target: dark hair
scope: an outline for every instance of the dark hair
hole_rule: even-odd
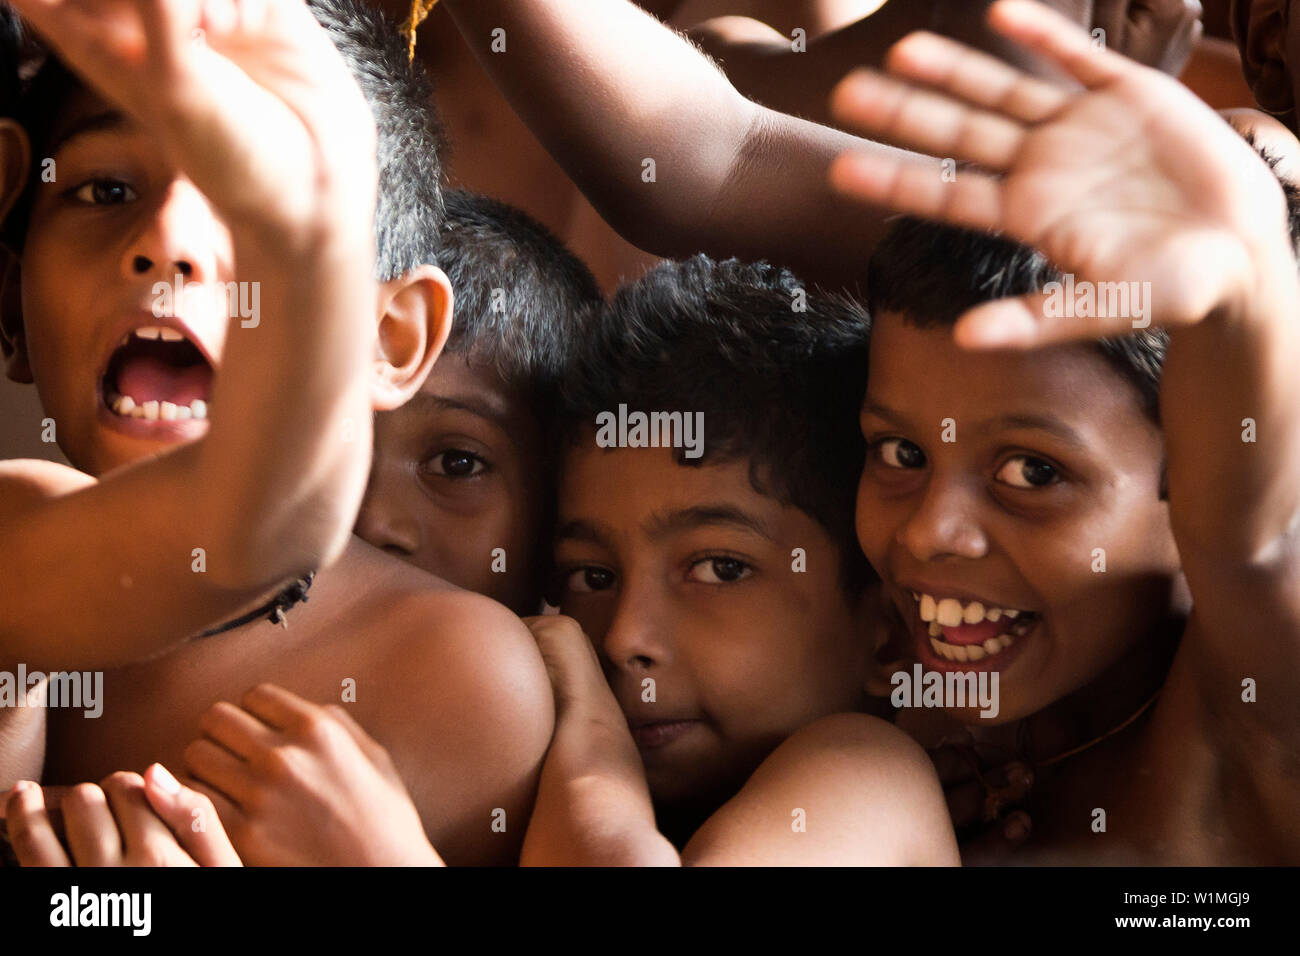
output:
[[[310,9],[339,51],[364,94],[374,116],[378,133],[379,183],[375,225],[378,279],[391,279],[420,264],[435,262],[443,214],[441,154],[444,134],[433,102],[431,82],[420,61],[408,62],[408,46],[395,20],[361,0],[307,0]],[[54,56],[49,56],[31,81],[24,96],[20,118],[28,130],[35,157],[45,154],[59,109],[83,83]],[[35,161],[27,194],[6,225],[5,236],[14,248],[21,248],[30,211],[31,192],[41,165]]]
[[[900,313],[908,323],[920,327],[951,326],[966,311],[985,302],[1042,291],[1047,283],[1062,279],[1061,272],[1036,250],[995,234],[962,229],[904,216],[893,225],[868,262],[867,303],[873,316],[886,312]],[[1158,421],[1159,384],[1169,337],[1163,329],[1151,328],[1129,336],[1097,340],[1096,347],[1140,393],[1145,412]]]
[[[703,413],[706,437],[700,459],[677,458],[683,466],[748,459],[750,480],[755,490],[797,508],[819,522],[842,553],[841,580],[849,594],[857,593],[872,576],[856,540],[854,519],[856,489],[866,452],[857,421],[865,388],[870,324],[865,311],[848,299],[805,287],[791,272],[764,263],[718,262],[699,255],[683,261],[662,263],[636,282],[621,287],[606,307],[592,317],[573,347],[572,368],[562,388],[559,438],[573,445],[589,438],[598,414],[625,404],[633,410]]]
[[[446,212],[439,263],[450,279],[455,298],[454,318],[446,350],[490,367],[508,387],[523,394],[543,422],[566,361],[578,315],[602,302],[601,292],[589,269],[543,226],[518,209],[491,198],[456,189],[446,194]]]

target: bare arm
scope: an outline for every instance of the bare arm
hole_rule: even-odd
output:
[[[881,720],[860,714],[837,714],[801,728],[769,756],[740,791],[699,829],[681,853],[684,866],[788,865],[959,865],[960,859],[945,800],[935,771],[924,751],[904,733]]]
[[[680,37],[626,0],[458,0],[448,4],[467,41],[519,114],[613,227],[637,246],[664,256],[698,253],[780,261],[810,278],[843,285],[856,283],[884,224],[880,210],[847,207],[827,185],[827,169],[836,152],[849,148],[892,154],[893,149],[764,108],[744,98],[706,58]],[[505,29],[506,52],[494,54],[492,30]],[[646,182],[647,160],[653,160],[654,182]]]
[[[373,267],[374,127],[364,100],[328,39],[301,3],[271,0],[265,22],[232,36],[207,23],[209,44],[193,56],[192,25],[171,6],[121,11],[126,31],[133,29],[148,53],[141,60],[102,42],[102,12],[34,1],[19,6],[63,57],[149,128],[232,227],[241,280],[260,283],[262,316],[256,329],[232,320],[217,381],[210,430],[199,441],[94,480],[30,463],[9,463],[0,474],[0,578],[6,585],[0,624],[0,659],[48,668],[101,668],[148,656],[237,611],[285,580],[336,558],[347,539],[368,469],[370,407],[365,377],[376,329]],[[197,549],[202,548],[206,571],[196,571]]]

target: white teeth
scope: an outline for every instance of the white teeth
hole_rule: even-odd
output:
[[[148,340],[158,340],[163,333],[163,329],[156,327],[142,327],[134,331],[136,337]]]
[[[930,622],[935,620],[936,614],[936,603],[933,597],[929,595],[923,594],[920,599],[920,605],[919,612],[922,621]]]
[[[1014,619],[1018,617],[1021,611],[1014,609],[1004,609],[1003,614],[1010,619]]]
[[[989,608],[986,613],[987,620],[994,622],[999,620],[1003,612],[1001,608]]]
[[[980,602],[975,601],[965,607],[962,618],[965,624],[974,624],[983,620],[985,615],[985,608]]]
[[[936,619],[940,625],[952,627],[959,626],[962,622],[963,617],[961,603],[955,599],[947,598],[938,602],[936,612]]]
[[[205,400],[196,399],[185,405],[162,401],[154,401],[138,403],[129,395],[120,396],[110,393],[105,396],[110,409],[119,416],[153,421],[160,420],[165,421],[198,419],[202,420],[208,418],[208,406]]]
[[[977,662],[1000,653],[1012,644],[1016,639],[1012,634],[1006,633],[987,639],[980,645],[961,645],[949,644],[938,637],[943,631],[935,624],[931,624],[930,644],[936,655],[949,661],[962,662]]]
[[[929,622],[928,630],[929,634],[932,638],[940,636],[942,633],[942,628],[936,621]]]
[[[161,328],[159,330],[162,341],[169,342],[176,342],[184,340],[184,335],[178,331],[167,328]]]

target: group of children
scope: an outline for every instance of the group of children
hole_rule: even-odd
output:
[[[0,701],[0,776],[8,841],[22,865],[427,864],[956,864],[962,862],[1284,863],[1300,860],[1292,818],[1300,789],[1300,558],[1293,538],[1300,508],[1300,286],[1295,255],[1300,203],[1284,172],[1299,145],[1281,123],[1253,114],[1225,122],[1174,79],[1124,56],[1038,0],[999,0],[976,31],[963,13],[958,30],[1019,64],[930,32],[893,44],[885,75],[859,70],[834,89],[835,130],[746,100],[698,50],[628,1],[445,0],[458,27],[526,122],[615,228],[667,260],[605,298],[591,274],[548,230],[499,200],[441,186],[442,137],[428,82],[394,21],[360,0],[13,0],[49,54],[30,67],[12,20],[0,155],[4,236],[15,261],[0,328],[10,378],[35,384],[69,463],[0,462],[0,671],[103,672],[102,714]],[[184,290],[160,310],[158,283]]]

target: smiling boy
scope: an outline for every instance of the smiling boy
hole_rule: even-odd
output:
[[[1043,255],[1005,240],[906,223],[883,245],[873,270],[878,322],[861,424],[869,447],[858,498],[858,534],[910,641],[909,655],[936,669],[1000,670],[1003,706],[995,722],[949,708],[946,719],[972,724],[978,742],[1018,755],[1036,767],[1033,815],[1037,858],[1048,861],[1225,864],[1295,862],[1296,749],[1300,567],[1294,537],[1300,500],[1300,405],[1293,372],[1300,357],[1300,290],[1284,195],[1271,171],[1231,128],[1177,83],[1092,46],[1086,34],[1032,3],[1002,0],[990,12],[995,30],[1058,63],[1084,86],[1077,92],[1051,87],[931,34],[910,37],[890,57],[895,74],[936,89],[923,94],[882,76],[860,76],[856,117],[870,131],[978,164],[936,189],[923,168],[846,159],[865,197],[907,211],[1037,244]],[[1150,281],[1157,335],[1127,314],[1062,317],[1045,308],[1056,271],[1048,262],[1083,283]]]
[[[206,739],[190,745],[195,726],[214,700],[233,700],[270,678],[314,700],[350,702],[400,766],[429,835],[452,862],[513,862],[550,728],[550,694],[530,635],[504,607],[454,589],[348,536],[366,476],[372,410],[397,407],[418,389],[446,338],[452,295],[434,260],[441,217],[436,128],[423,75],[409,68],[395,24],[347,0],[279,1],[239,11],[235,22],[201,20],[196,10],[144,3],[76,15],[37,3],[22,7],[60,53],[125,107],[121,111],[51,60],[29,92],[36,155],[52,154],[59,173],[52,184],[34,177],[22,221],[22,327],[9,329],[14,375],[35,380],[74,470],[21,465],[4,497],[5,578],[12,586],[2,623],[6,653],[45,665],[107,666],[101,719],[51,712],[44,778],[50,783],[74,783],[160,760],[198,775],[230,758],[229,705],[202,724]],[[261,282],[262,315],[254,327],[214,310],[215,289],[235,280]],[[213,796],[244,861],[262,860],[245,793]],[[155,286],[181,275],[189,292],[174,314],[154,314]],[[149,52],[142,63],[103,39],[108,18]],[[303,607],[302,587],[276,597],[285,577],[321,570]],[[41,772],[37,736],[20,775]],[[29,814],[39,788],[14,794]],[[267,613],[293,625],[283,631],[266,623]],[[164,401],[191,416],[163,417]],[[491,826],[498,810],[509,819],[505,830]],[[209,46],[191,46],[200,26]]]

